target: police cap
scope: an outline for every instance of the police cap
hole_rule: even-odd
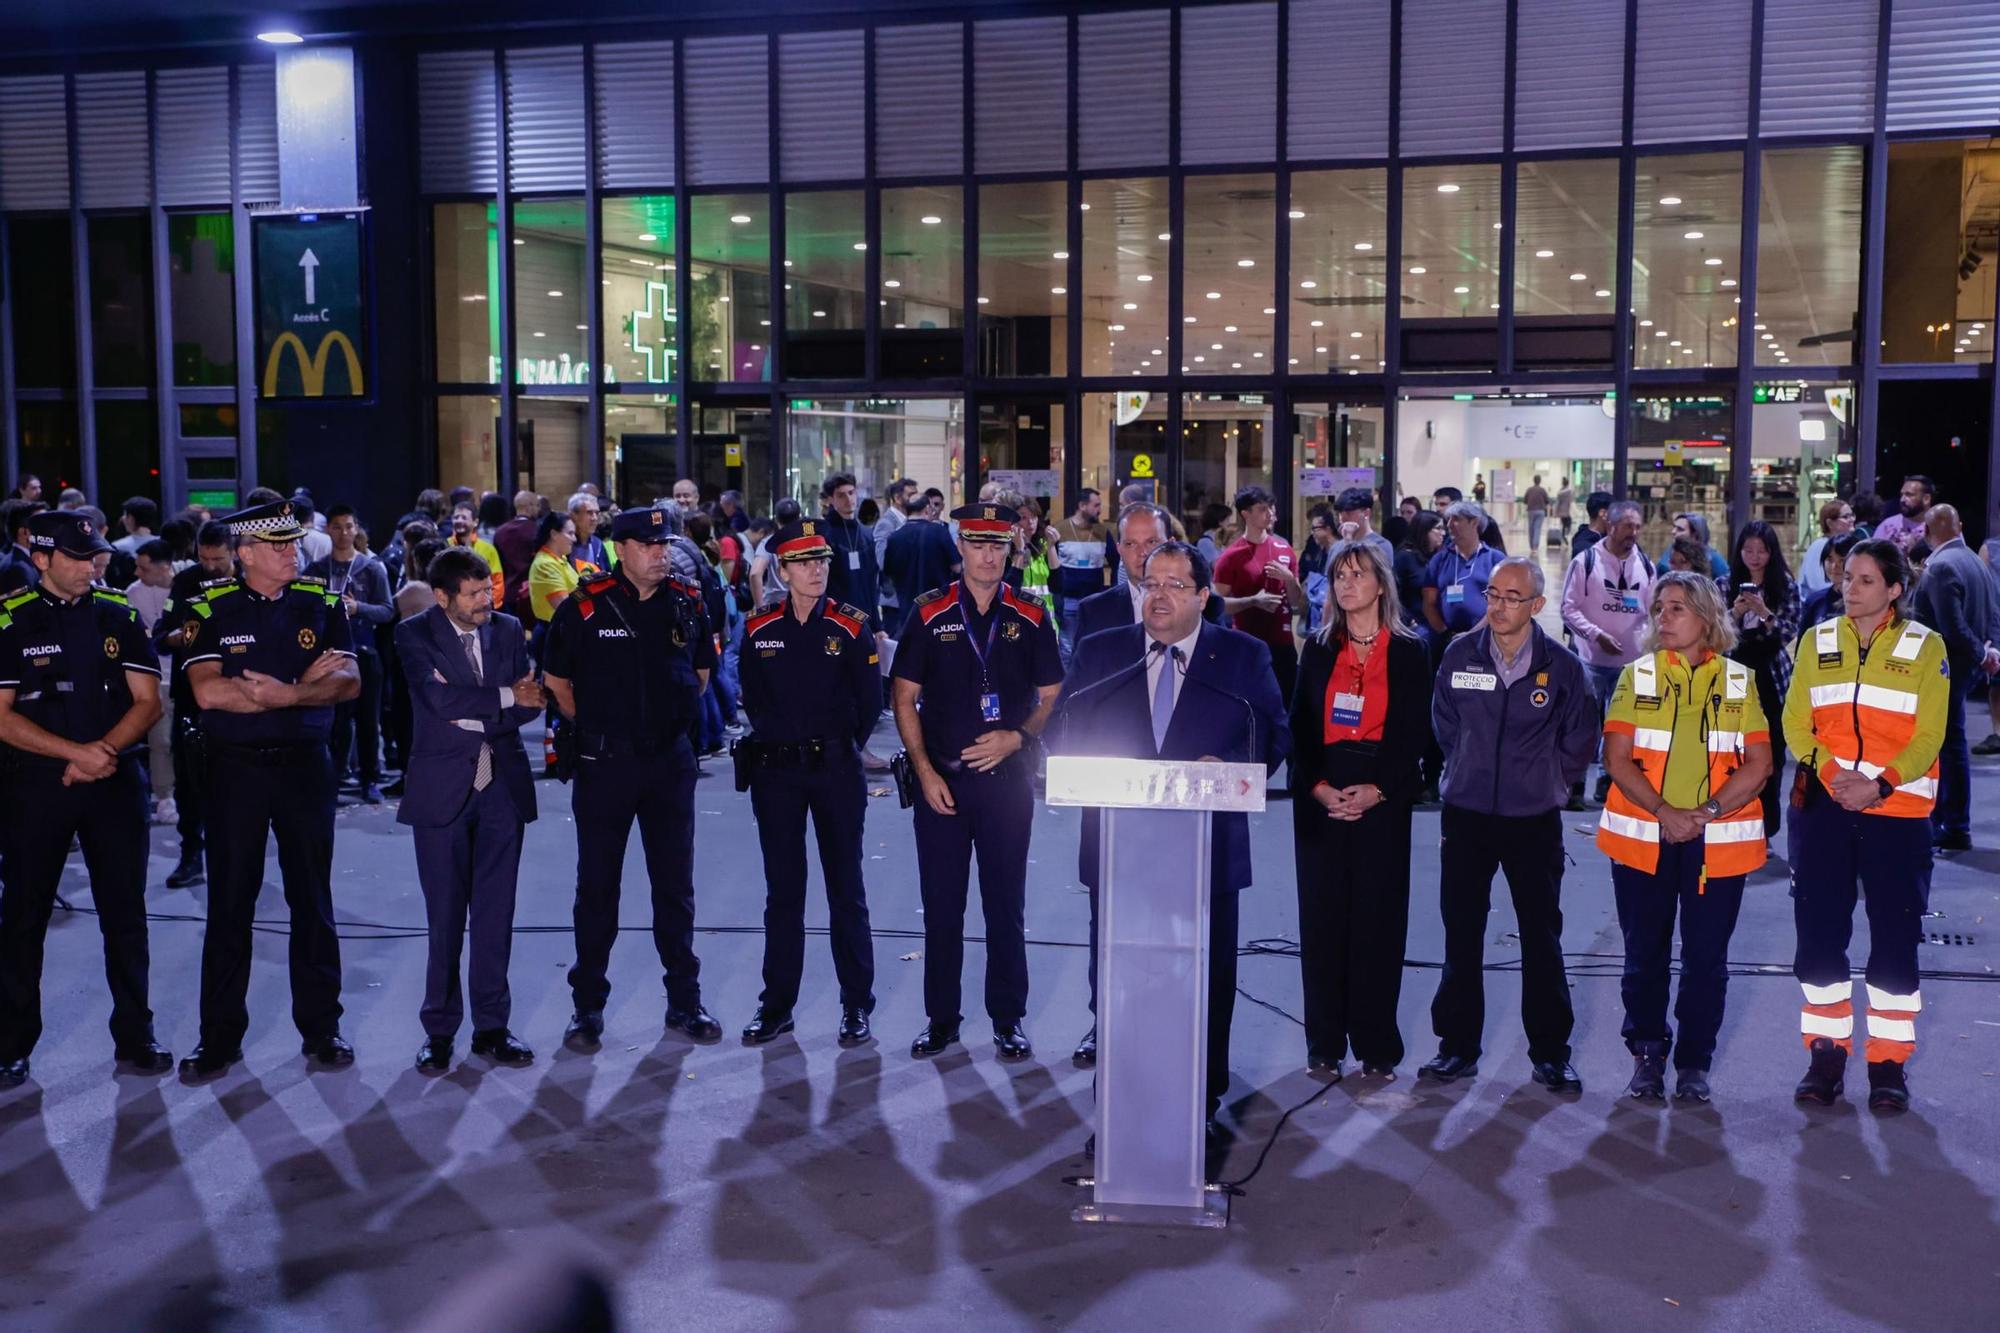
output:
[[[113,549],[92,520],[76,511],[43,511],[28,518],[31,549],[51,553],[59,550],[76,558],[87,558]]]
[[[960,539],[968,542],[1000,544],[1011,543],[1014,527],[1018,520],[1017,511],[1011,506],[993,503],[977,503],[958,507],[950,512],[950,518],[957,522]]]
[[[823,531],[824,525],[821,520],[806,519],[785,525],[775,534],[773,547],[780,562],[787,563],[831,558],[833,550]]]
[[[630,540],[648,544],[666,544],[671,536],[664,513],[656,508],[635,508],[622,511],[613,518],[610,528],[610,537],[613,542]]]
[[[287,499],[241,510],[225,517],[221,520],[234,537],[252,539],[267,543],[292,542],[304,537],[304,531],[296,518],[293,503]]]

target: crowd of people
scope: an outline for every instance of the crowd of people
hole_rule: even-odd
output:
[[[420,1069],[445,1069],[462,1015],[460,952],[470,926],[474,1051],[511,1064],[534,1058],[506,1025],[513,877],[536,796],[520,728],[543,718],[542,774],[574,781],[579,840],[572,1046],[600,1041],[625,845],[641,830],[672,1029],[714,1040],[694,950],[693,785],[700,759],[730,747],[757,820],[767,876],[765,989],[746,1041],[790,1032],[802,960],[806,822],[814,823],[833,914],[844,1045],[869,1040],[873,966],[860,854],[866,769],[893,769],[914,814],[926,936],[924,1057],[959,1040],[963,923],[975,863],[986,920],[988,1012],[1002,1059],[1028,1058],[1025,874],[1039,752],[1080,743],[1166,756],[1182,745],[1290,768],[1308,1068],[1321,1078],[1396,1076],[1414,810],[1441,805],[1440,900],[1447,954],[1431,1014],[1439,1051],[1419,1072],[1445,1082],[1477,1073],[1484,1019],[1482,942],[1494,875],[1504,873],[1521,930],[1524,1023],[1535,1081],[1576,1091],[1562,945],[1563,811],[1596,808],[1625,938],[1624,1025],[1635,1097],[1662,1097],[1671,1056],[1679,1098],[1706,1101],[1742,884],[1787,831],[1810,1067],[1800,1097],[1837,1098],[1857,1030],[1846,948],[1859,889],[1872,922],[1864,1041],[1873,1106],[1902,1107],[1920,1003],[1915,947],[1934,852],[1970,846],[1967,698],[2000,668],[2000,580],[1927,478],[1907,477],[1887,519],[1860,496],[1829,502],[1798,574],[1772,526],[1750,520],[1719,551],[1702,514],[1677,514],[1665,550],[1643,551],[1641,506],[1593,492],[1572,535],[1573,489],[1532,488],[1530,556],[1509,555],[1493,517],[1452,487],[1404,500],[1377,530],[1373,493],[1353,488],[1311,509],[1302,549],[1278,532],[1276,498],[1258,486],[1184,516],[1157,505],[1151,485],[1080,494],[1065,516],[998,484],[947,515],[942,491],[899,478],[876,500],[836,471],[810,507],[782,498],[766,516],[684,479],[653,504],[619,510],[590,485],[564,498],[424,490],[377,544],[352,506],[259,490],[226,518],[130,498],[113,524],[74,490],[47,505],[33,477],[0,510],[0,730],[11,778],[0,936],[0,1082],[22,1081],[38,1031],[42,940],[69,839],[80,839],[104,923],[118,1058],[164,1071],[146,998],[143,821],[177,824],[181,853],[167,887],[209,883],[200,1044],[182,1071],[211,1076],[239,1058],[250,924],[267,834],[275,834],[293,920],[295,1015],[308,1057],[346,1064],[329,879],[335,801],[402,799],[432,920]],[[1237,891],[1251,880],[1247,833],[1215,838],[1219,972],[1211,975],[1211,1117],[1226,1074]],[[1176,710],[1187,683],[1242,701],[1247,730],[1209,736]],[[1552,514],[1572,549],[1556,590],[1538,554]],[[904,745],[893,761],[868,747],[886,708]],[[1676,926],[1683,960],[1673,1028],[1667,1006]],[[1096,896],[1091,823],[1079,869]],[[1096,1061],[1094,1027],[1072,1058]]]

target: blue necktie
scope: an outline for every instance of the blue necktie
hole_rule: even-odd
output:
[[[1153,651],[1162,655],[1161,671],[1153,694],[1151,717],[1152,732],[1156,751],[1162,748],[1173,715],[1175,698],[1175,673],[1180,651],[1178,647],[1155,643]]]

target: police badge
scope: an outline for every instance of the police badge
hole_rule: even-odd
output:
[[[315,633],[309,628],[301,628],[297,635],[297,642],[302,649],[311,650],[317,645],[317,639]]]

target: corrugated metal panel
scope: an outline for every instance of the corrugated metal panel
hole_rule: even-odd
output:
[[[1275,156],[1277,6],[1273,4],[1241,4],[1182,9],[1180,156],[1184,164],[1267,161]]]
[[[1747,133],[1750,72],[1750,0],[1676,0],[1670,4],[1641,4],[1638,9],[1637,54],[1634,99],[1634,138],[1642,143],[1739,137]]]
[[[857,180],[865,174],[865,36],[861,31],[790,33],[780,36],[780,172],[785,180]]]
[[[1764,57],[1759,132],[1767,136],[1821,133],[1858,133],[1872,131],[1879,0],[1765,0]],[[2000,5],[1987,5],[1995,21],[2000,21]]]
[[[612,190],[671,186],[676,180],[676,140],[674,110],[675,77],[672,41],[596,46],[593,53],[600,184]]]
[[[154,92],[157,133],[162,147],[158,188],[162,205],[227,204],[230,198],[228,70],[225,66],[160,70],[155,76]]]
[[[582,190],[587,176],[582,47],[570,46],[511,50],[505,53],[510,191]]]
[[[691,183],[760,183],[769,179],[768,38],[761,36],[692,39],[686,43],[685,57],[688,175]]]
[[[151,175],[146,78],[143,70],[79,74],[75,81],[79,165],[78,198],[84,208],[142,207],[151,204]]]
[[[428,193],[455,194],[494,193],[498,186],[498,143],[494,54],[489,51],[426,53],[418,57],[418,100],[422,190]]]
[[[985,21],[974,25],[974,159],[977,172],[1061,171],[1068,167],[1067,22],[1061,17]]]
[[[2000,120],[2000,5],[1993,0],[1896,0],[1891,22],[1886,122],[1889,130],[1963,127],[1989,133]]]
[[[66,208],[70,203],[66,86],[62,75],[44,75],[0,79],[0,207],[8,210]]]
[[[1079,167],[1085,169],[1165,164],[1169,155],[1171,15],[1166,10],[1085,15],[1079,19],[1078,52]]]
[[[1516,148],[1528,150],[1617,145],[1622,141],[1625,0],[1519,0],[1516,52]]]
[[[959,23],[877,29],[875,62],[876,170],[882,176],[909,176],[939,173],[959,174],[964,166],[963,115],[962,27]]]
[[[1401,151],[1407,155],[1498,151],[1503,147],[1505,59],[1505,6],[1489,0],[1405,0],[1402,10]]]
[[[280,192],[275,69],[273,65],[239,65],[239,157],[242,198],[250,202],[269,202],[277,200]]]
[[[1392,6],[1389,0],[1294,0],[1289,8],[1287,152],[1294,160],[1387,155],[1391,109],[1389,103]]]

